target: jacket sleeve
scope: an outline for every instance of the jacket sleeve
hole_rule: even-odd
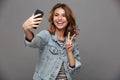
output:
[[[71,68],[68,64],[68,69],[70,74],[73,75],[74,74],[78,74],[80,71],[81,64],[80,55],[79,46],[78,42],[75,41],[74,44],[73,52],[75,59],[76,63],[74,68]]]
[[[33,41],[29,41],[24,38],[25,47],[26,46],[33,47],[34,48],[38,48],[42,47],[46,44],[48,35],[49,32],[46,30],[44,30],[42,31],[37,34],[36,34],[32,40]]]

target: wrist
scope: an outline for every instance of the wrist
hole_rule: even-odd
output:
[[[72,52],[72,50],[67,51],[68,54],[71,54]]]
[[[67,50],[67,53],[71,53],[73,51],[71,50]]]
[[[68,65],[70,66],[68,67],[75,68],[75,65]]]
[[[24,31],[25,31],[29,30],[24,24],[22,27]]]

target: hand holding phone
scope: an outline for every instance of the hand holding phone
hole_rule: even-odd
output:
[[[36,17],[37,18],[42,18],[44,14],[45,13],[41,10],[37,9],[34,13],[34,15],[41,14],[40,16]],[[38,28],[34,27],[32,28],[36,29]],[[40,24],[35,24],[38,25]]]

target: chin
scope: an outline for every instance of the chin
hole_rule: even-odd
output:
[[[61,30],[65,29],[65,27],[63,26],[57,26],[58,29]]]

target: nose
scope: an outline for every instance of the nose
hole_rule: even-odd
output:
[[[58,19],[62,19],[62,16],[58,16]]]

